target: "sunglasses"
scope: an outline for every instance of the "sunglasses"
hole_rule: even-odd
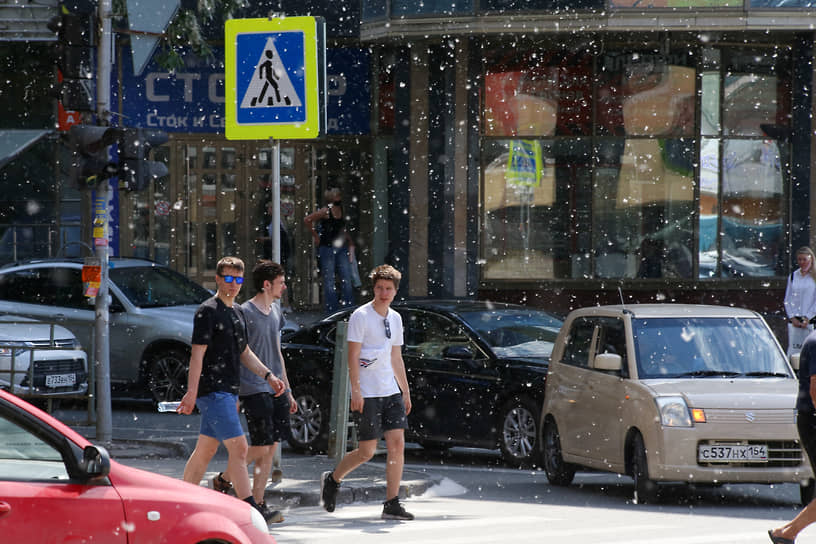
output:
[[[391,337],[391,332],[389,320],[386,318],[384,319],[385,333],[386,336],[389,340]]]
[[[218,275],[223,278],[226,283],[232,283],[234,280],[236,284],[240,285],[244,282],[244,278],[239,276],[226,275],[222,275]]]

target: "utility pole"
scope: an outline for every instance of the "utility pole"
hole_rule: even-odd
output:
[[[96,393],[97,413],[96,440],[102,442],[110,442],[112,438],[112,417],[110,367],[109,321],[109,289],[108,285],[109,269],[109,218],[110,180],[104,179],[96,188],[93,210],[93,233],[95,252],[101,266],[101,278],[99,291],[95,299],[95,328],[94,361],[96,365]],[[110,95],[112,48],[111,20],[112,16],[112,0],[99,0],[98,17],[100,28],[97,56],[96,101],[97,125],[109,126],[110,121]]]

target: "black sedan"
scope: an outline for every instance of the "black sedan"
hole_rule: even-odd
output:
[[[403,352],[413,403],[407,438],[427,448],[444,449],[454,446],[500,448],[505,461],[516,466],[528,466],[536,462],[538,426],[550,353],[563,320],[547,312],[522,306],[482,301],[440,300],[395,303],[392,307],[401,314],[405,330]],[[332,386],[334,340],[337,323],[348,319],[352,310],[344,310],[301,330],[284,335],[283,348],[288,374],[299,405],[299,412],[292,416],[292,435],[288,444],[297,451],[324,452],[327,448]]]

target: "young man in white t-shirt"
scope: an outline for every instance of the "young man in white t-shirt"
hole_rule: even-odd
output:
[[[398,497],[404,462],[404,432],[407,427],[407,415],[411,409],[411,400],[401,348],[404,339],[401,315],[390,308],[399,286],[401,273],[389,265],[382,265],[374,269],[371,276],[374,293],[374,299],[353,312],[348,323],[348,361],[351,390],[351,412],[361,412],[358,434],[359,447],[345,455],[334,470],[323,473],[321,480],[321,495],[324,507],[329,512],[334,511],[339,484],[345,476],[373,457],[379,438],[384,437],[387,449],[386,478],[386,499],[381,519],[410,520],[415,519],[399,502]]]

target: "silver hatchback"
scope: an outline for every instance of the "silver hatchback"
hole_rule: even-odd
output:
[[[194,314],[199,304],[212,295],[210,291],[169,268],[146,260],[111,258],[109,271],[110,313],[110,346],[111,382],[115,397],[148,394],[156,401],[179,400],[185,391]],[[15,314],[61,325],[73,332],[85,347],[92,352],[95,314],[92,299],[83,296],[82,259],[32,261],[0,268],[0,314]]]
[[[20,316],[0,316],[0,388],[5,389],[21,397],[36,397],[49,398],[86,395],[88,388],[87,357],[75,335],[63,327],[40,322]]]

